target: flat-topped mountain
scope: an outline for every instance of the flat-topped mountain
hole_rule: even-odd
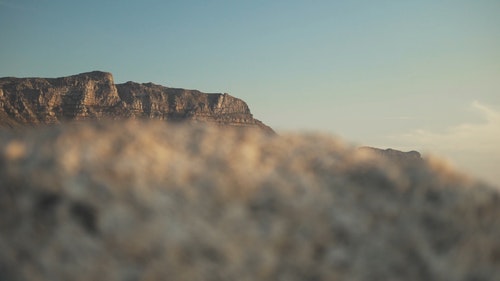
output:
[[[183,121],[206,122],[224,126],[255,127],[268,132],[274,132],[271,128],[254,118],[245,102],[226,93],[219,93],[209,94],[198,91],[167,87],[150,83],[141,84],[133,82],[115,84],[111,73],[96,71],[66,77],[56,78],[16,78],[10,77],[0,78],[0,127],[16,127],[25,125],[54,124],[72,120],[129,119],[154,119],[170,121]]]

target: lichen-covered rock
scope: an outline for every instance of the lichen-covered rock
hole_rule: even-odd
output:
[[[451,170],[439,161],[424,161],[407,165],[400,165],[327,136],[317,135],[292,135],[275,136],[252,130],[224,129],[214,127],[174,126],[159,122],[145,123],[128,121],[123,123],[70,124],[17,131],[0,131],[0,280],[471,280],[500,280],[500,196],[498,190],[477,183]]]
[[[274,133],[272,129],[253,117],[246,103],[239,99],[226,94],[208,94],[193,90],[170,88],[150,83],[141,84],[130,82],[114,85],[113,74],[97,71],[59,78],[14,78],[10,77],[0,78],[0,127],[18,127],[26,125],[55,124],[71,120],[134,119],[150,119],[174,121],[204,122],[222,126],[255,127],[270,133]]]

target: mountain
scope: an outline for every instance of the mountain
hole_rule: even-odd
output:
[[[416,151],[405,152],[389,148],[387,149],[382,149],[371,147],[364,146],[359,148],[362,151],[368,151],[378,156],[394,162],[400,164],[417,164],[422,162],[422,158],[420,153]]]
[[[122,84],[115,84],[111,73],[96,71],[66,77],[56,78],[16,78],[10,77],[0,78],[0,127],[16,127],[25,125],[56,124],[69,120],[134,119],[154,119],[172,121],[206,122],[224,126],[249,127],[259,128],[267,132],[273,133],[272,129],[253,117],[246,103],[242,100],[225,93],[208,94],[199,91],[165,87],[151,83],[142,84],[133,82],[129,82]]]

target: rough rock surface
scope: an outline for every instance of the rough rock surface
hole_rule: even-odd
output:
[[[115,85],[112,74],[104,72],[95,71],[67,77],[57,78],[0,78],[0,127],[18,127],[22,125],[55,124],[69,120],[88,120],[136,118],[156,119],[174,121],[187,121],[208,122],[224,126],[258,127],[268,132],[274,132],[271,128],[254,118],[245,102],[227,94],[208,94],[193,90],[170,88],[150,83],[142,84],[131,82]]]
[[[296,280],[500,280],[500,196],[498,190],[477,183],[451,170],[439,161],[424,160],[415,165],[400,165],[327,136],[315,135],[294,135],[272,136],[261,131],[166,125],[163,121],[140,123],[129,121],[116,124],[73,124],[0,132],[0,280]]]

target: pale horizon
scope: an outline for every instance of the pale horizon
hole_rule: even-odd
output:
[[[58,77],[96,70],[112,72],[117,84],[129,81],[146,82],[207,92],[226,92],[247,102],[254,116],[277,131],[319,131],[337,135],[356,144],[403,150],[415,150],[449,159],[457,168],[500,187],[500,175],[497,171],[500,160],[500,26],[500,2],[492,0],[468,1],[315,1],[200,1],[90,1],[80,2],[37,0],[0,0],[0,62],[0,77]]]

